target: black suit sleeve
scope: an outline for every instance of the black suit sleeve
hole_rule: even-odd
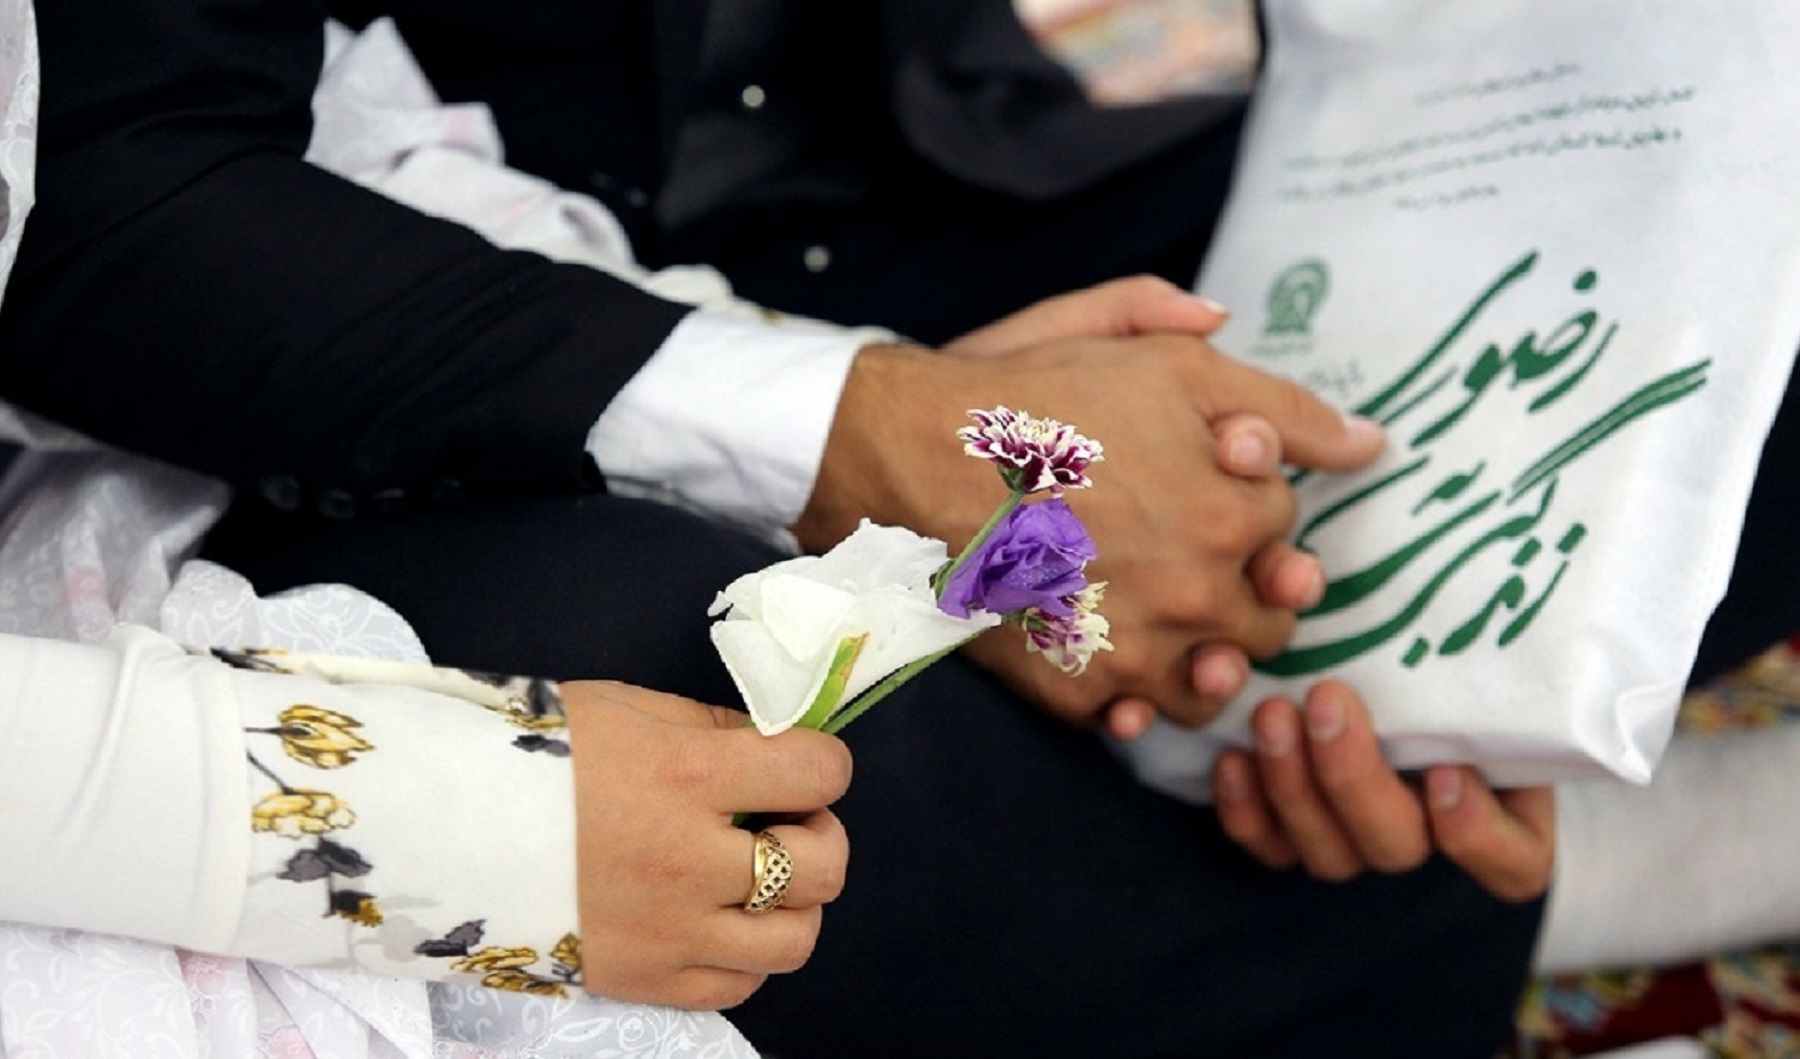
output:
[[[53,0],[38,11],[43,72],[38,193],[0,321],[0,396],[104,440],[248,485],[273,476],[355,495],[456,480],[473,491],[570,491],[595,484],[582,444],[596,416],[687,311],[595,271],[494,248],[462,227],[428,218],[303,162],[312,92],[322,58],[324,11],[299,0]]]

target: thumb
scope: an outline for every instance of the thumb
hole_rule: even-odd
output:
[[[991,355],[1057,339],[1077,337],[1122,337],[1155,332],[1174,332],[1205,336],[1217,330],[1225,322],[1226,312],[1214,303],[1155,276],[1133,276],[1044,300],[950,342],[943,351],[963,355]]]
[[[1300,384],[1267,373],[1210,348],[1202,354],[1206,358],[1196,369],[1198,375],[1194,390],[1200,395],[1202,413],[1210,423],[1224,416],[1254,414],[1273,426],[1280,439],[1284,460],[1294,466],[1332,471],[1354,470],[1373,461],[1385,445],[1385,430],[1374,420],[1340,411]]]

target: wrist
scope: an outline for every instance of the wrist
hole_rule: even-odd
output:
[[[944,475],[964,472],[969,461],[937,461],[938,452],[954,452],[954,432],[966,419],[955,376],[961,362],[918,346],[880,344],[863,347],[851,364],[829,432],[818,475],[807,503],[792,529],[803,549],[820,552],[847,536],[864,517],[885,525],[901,525],[948,540],[953,546],[973,532],[980,518],[963,527],[951,506],[939,502],[960,487]]]

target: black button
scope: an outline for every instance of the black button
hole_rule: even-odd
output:
[[[432,484],[428,493],[428,498],[431,503],[440,507],[456,507],[465,503],[468,497],[466,488],[462,482],[454,479],[444,479]]]
[[[258,488],[263,500],[273,509],[284,512],[292,512],[300,507],[303,496],[302,486],[297,478],[289,475],[267,475],[259,481]]]
[[[380,489],[371,495],[369,506],[374,513],[386,515],[404,512],[409,506],[410,497],[406,489],[399,487]]]
[[[650,196],[646,191],[620,181],[611,175],[601,170],[592,170],[588,176],[588,182],[601,196],[613,201],[621,201],[633,209],[643,209],[650,204]]]
[[[345,489],[329,488],[319,494],[315,504],[316,509],[321,516],[332,521],[347,521],[355,518],[357,514],[357,503],[355,497]]]

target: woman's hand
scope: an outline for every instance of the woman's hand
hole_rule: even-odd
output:
[[[821,927],[823,905],[839,896],[847,867],[848,841],[842,825],[826,807],[846,792],[851,774],[850,751],[835,737],[798,729],[767,739],[748,726],[741,713],[623,684],[567,681],[563,685],[575,770],[584,984],[589,991],[618,999],[706,1010],[732,1007],[750,996],[770,974],[796,970],[809,958]],[[753,916],[742,908],[752,888],[755,836],[730,822],[737,812],[754,812],[775,822],[766,827],[790,852],[795,872],[779,909]]]
[[[1255,752],[1227,751],[1214,763],[1213,788],[1219,818],[1226,832],[1260,862],[1279,869],[1301,864],[1312,876],[1343,881],[1368,870],[1398,873],[1418,866],[1436,848],[1492,893],[1505,900],[1525,901],[1544,894],[1550,882],[1555,842],[1554,788],[1540,787],[1494,792],[1471,767],[1435,766],[1425,771],[1421,791],[1403,780],[1385,761],[1360,698],[1342,682],[1324,681],[1309,691],[1304,711],[1284,699],[1262,702],[1253,718]]]

